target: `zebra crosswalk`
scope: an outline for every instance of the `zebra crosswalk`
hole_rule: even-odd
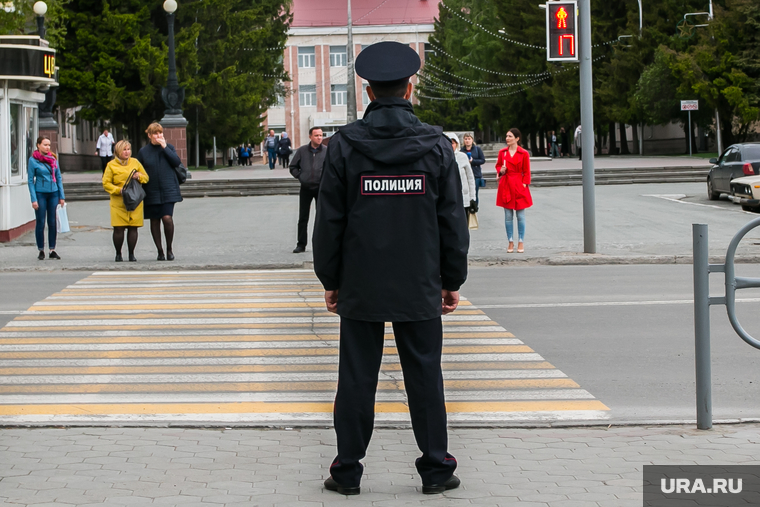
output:
[[[262,270],[248,271],[98,272],[35,304],[0,330],[0,424],[89,424],[108,423],[331,425],[332,407],[337,380],[339,318],[325,310],[321,286],[311,270]],[[487,424],[607,419],[609,408],[468,301],[463,301],[457,311],[444,317],[443,369],[449,421],[454,424]],[[386,343],[376,402],[377,424],[397,424],[409,421],[403,379],[391,327],[386,325]]]

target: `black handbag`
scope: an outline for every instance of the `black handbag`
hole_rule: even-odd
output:
[[[142,184],[137,180],[132,177],[138,170],[133,170],[128,180],[123,187],[122,191],[122,195],[125,207],[129,211],[134,211],[146,197]]]
[[[181,163],[176,167],[174,169],[177,175],[179,184],[181,184],[185,183],[188,178],[188,173],[189,175],[187,168]]]

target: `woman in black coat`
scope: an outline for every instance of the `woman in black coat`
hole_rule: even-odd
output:
[[[175,168],[181,164],[181,160],[177,154],[174,147],[164,139],[162,126],[154,121],[146,130],[150,143],[141,148],[136,158],[142,164],[149,176],[149,181],[144,187],[146,194],[144,202],[144,218],[150,219],[151,233],[158,252],[157,261],[174,260],[172,245],[174,233],[173,212],[175,203],[183,200],[180,190],[178,177]],[[162,247],[161,224],[163,224],[166,241],[166,257]]]
[[[292,153],[292,143],[287,133],[283,132],[277,146],[278,157],[280,161],[283,168],[288,168],[289,164],[289,160]]]

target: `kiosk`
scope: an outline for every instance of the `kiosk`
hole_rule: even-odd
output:
[[[0,242],[7,242],[34,228],[35,219],[27,184],[27,162],[35,148],[35,144],[39,129],[38,106],[43,103],[50,88],[58,85],[55,63],[55,50],[48,47],[48,42],[36,35],[1,35],[0,40]]]

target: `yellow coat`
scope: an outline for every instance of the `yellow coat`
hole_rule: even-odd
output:
[[[139,227],[143,226],[143,203],[140,203],[138,207],[132,211],[127,211],[121,195],[121,191],[131,174],[133,170],[137,170],[139,174],[139,182],[142,184],[148,183],[149,179],[148,175],[143,167],[137,159],[130,157],[125,165],[115,158],[110,161],[107,165],[103,175],[102,182],[104,188],[110,195],[111,225],[115,227]]]

